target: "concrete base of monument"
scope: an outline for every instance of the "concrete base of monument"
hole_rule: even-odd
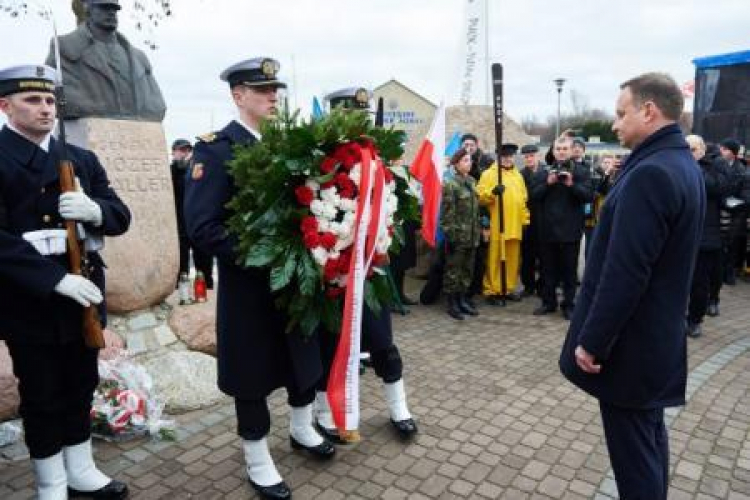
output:
[[[128,233],[115,238],[107,238],[102,254],[107,266],[107,301],[109,310],[117,312],[128,312],[144,309],[158,304],[173,292],[178,272],[178,245],[174,198],[165,133],[161,123],[97,118],[87,118],[65,122],[69,143],[89,149],[97,155],[106,171],[113,188],[131,210],[132,222]]]

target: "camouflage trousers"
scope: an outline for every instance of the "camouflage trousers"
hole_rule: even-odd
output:
[[[466,246],[457,246],[454,250],[446,255],[446,262],[443,281],[443,290],[446,294],[467,293],[471,283],[474,269],[474,263],[476,251],[476,247]]]

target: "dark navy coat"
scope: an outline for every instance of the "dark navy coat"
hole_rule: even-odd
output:
[[[654,133],[632,152],[607,197],[594,235],[577,303],[560,358],[560,370],[573,383],[600,400],[623,408],[650,409],[684,404],[687,372],[685,318],[693,268],[700,241],[706,198],[702,175],[677,125],[669,125]],[[576,365],[574,351],[580,344],[603,365],[600,374],[587,374]]]
[[[322,375],[318,338],[305,340],[296,333],[285,334],[286,320],[284,314],[277,310],[270,289],[268,271],[242,268],[236,264],[236,237],[229,234],[225,225],[230,213],[226,207],[236,190],[226,162],[233,158],[232,148],[236,145],[253,145],[257,140],[248,130],[235,120],[220,131],[198,142],[195,147],[192,166],[186,178],[184,209],[185,222],[188,236],[197,248],[216,257],[218,261],[217,335],[218,385],[223,392],[240,399],[261,399],[277,388],[285,386],[305,390],[315,385]]]
[[[43,256],[29,243],[22,238],[23,233],[45,229],[62,229],[64,221],[58,212],[60,190],[59,186],[57,142],[51,139],[49,153],[5,126],[0,132],[0,337],[15,342],[43,344],[68,342],[81,339],[82,308],[77,302],[54,292],[54,288],[69,270],[67,255]],[[129,210],[111,188],[105,171],[93,153],[71,145],[67,148],[83,191],[101,207],[103,223],[97,228],[85,224],[86,233],[110,236],[122,234],[128,229],[131,218]],[[92,281],[104,292],[104,264],[98,253],[88,253]],[[103,303],[100,308],[101,319],[107,320]]]

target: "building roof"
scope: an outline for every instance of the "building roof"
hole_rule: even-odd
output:
[[[392,79],[378,86],[373,89],[373,93],[376,94],[384,88],[392,84],[396,85],[428,104],[434,108],[438,107],[431,101],[395,79]]]
[[[697,69],[701,69],[733,65],[746,63],[750,63],[750,50],[737,52],[703,57],[693,59],[693,63]]]

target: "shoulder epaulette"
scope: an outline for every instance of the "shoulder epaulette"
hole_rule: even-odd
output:
[[[218,136],[218,134],[214,132],[210,132],[212,133],[208,133],[198,136],[197,139],[201,142],[207,143],[211,143],[217,140]]]

